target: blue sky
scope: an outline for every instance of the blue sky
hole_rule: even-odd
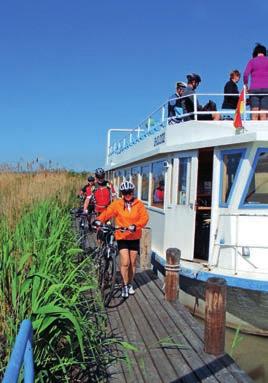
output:
[[[29,161],[37,157],[74,170],[90,170],[104,164],[106,144],[106,133],[109,128],[134,128],[142,119],[163,102],[173,93],[175,81],[184,80],[188,72],[198,72],[203,79],[198,92],[221,92],[231,70],[237,67],[242,73],[257,41],[267,45],[267,19],[268,3],[263,1],[244,1],[190,0],[183,2],[176,0],[137,0],[132,2],[125,0],[104,0],[100,2],[85,0],[8,0],[0,3],[0,163],[6,162],[13,163],[20,160]]]

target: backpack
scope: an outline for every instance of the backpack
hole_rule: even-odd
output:
[[[95,204],[100,207],[104,207],[108,206],[111,202],[111,185],[107,180],[105,185],[99,185],[97,182],[92,189],[92,193],[94,197]]]

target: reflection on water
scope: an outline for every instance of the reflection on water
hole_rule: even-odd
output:
[[[240,333],[239,336],[243,338],[239,345],[234,349],[232,357],[237,363],[255,382],[260,383],[268,383],[268,337],[264,337],[245,334]],[[235,331],[230,329],[226,329],[226,344],[225,351],[230,353],[233,340],[235,335]]]

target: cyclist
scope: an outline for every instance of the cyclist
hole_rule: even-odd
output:
[[[87,178],[88,183],[82,187],[79,193],[79,197],[84,197],[85,199],[87,195],[87,191],[91,189],[95,182],[95,177],[94,177],[90,175],[89,177],[88,175],[88,180]]]
[[[96,181],[92,187],[92,188],[87,190],[86,198],[84,205],[84,213],[88,213],[88,207],[92,202],[95,206],[95,211],[97,215],[106,209],[106,208],[112,201],[116,196],[116,194],[113,185],[107,180],[105,180],[105,171],[101,168],[97,168],[95,172],[95,177]]]
[[[126,227],[129,229],[123,232],[118,231],[114,234],[117,241],[120,258],[120,270],[123,282],[122,293],[122,297],[125,298],[135,293],[132,283],[133,281],[136,269],[136,262],[139,251],[140,244],[140,240],[142,233],[142,228],[147,224],[149,217],[146,208],[140,200],[134,197],[134,193],[135,185],[129,181],[124,181],[120,186],[120,191],[122,195],[122,198],[114,201],[99,215],[98,219],[95,223],[97,225],[105,222],[113,217],[115,218],[115,224],[120,227]]]
[[[94,186],[95,182],[95,177],[90,175],[88,178],[88,183],[80,189],[79,195],[80,199],[83,201],[83,205],[85,203],[87,196],[91,194],[91,191]],[[94,210],[94,204],[92,200],[91,199],[88,204],[87,210],[91,212],[92,211]]]

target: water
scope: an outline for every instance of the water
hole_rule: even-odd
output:
[[[240,333],[238,336],[241,340],[239,344],[235,348],[234,346],[232,357],[240,367],[242,369],[252,378],[254,382],[261,383],[268,383],[268,337],[264,337],[245,334]],[[231,350],[231,346],[235,335],[235,331],[230,329],[226,329],[226,344],[225,351],[230,354]]]
[[[240,368],[246,372],[251,378],[254,382],[259,383],[268,383],[268,337],[259,336],[240,333],[238,335],[238,342],[234,348],[233,346],[232,356],[231,353],[232,345],[236,332],[236,331],[226,327],[225,338],[225,352],[229,353],[236,362]],[[198,322],[204,326],[204,321],[196,316],[195,318]]]

